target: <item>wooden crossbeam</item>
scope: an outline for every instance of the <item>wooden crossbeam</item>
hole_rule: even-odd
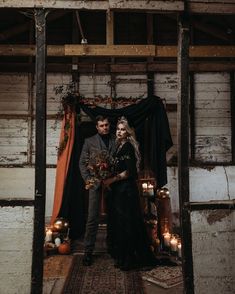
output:
[[[50,56],[64,57],[81,56],[95,56],[100,57],[104,56],[117,57],[157,57],[161,58],[170,57],[176,57],[178,48],[175,46],[166,46],[144,45],[75,45],[70,44],[66,45],[47,45],[47,55]],[[191,57],[214,58],[218,58],[225,57],[223,58],[235,57],[235,46],[190,46],[189,53]],[[0,56],[35,56],[35,45],[0,45]]]
[[[0,7],[21,8],[42,8],[65,9],[71,9],[108,10],[119,10],[152,11],[184,11],[184,1],[182,0],[135,0],[130,1],[126,0],[101,0],[95,1],[89,0],[85,1],[73,0],[65,0],[67,1],[59,0],[49,0],[45,1],[37,0],[0,0]]]
[[[177,66],[176,62],[161,62],[157,62],[145,63],[144,62],[138,63],[113,64],[103,63],[78,63],[77,72],[82,73],[104,74],[107,73],[126,73],[137,74],[149,72],[176,72]],[[232,61],[216,62],[217,61],[209,62],[202,61],[196,62],[191,61],[189,67],[190,72],[226,72],[235,71],[235,61],[231,62]],[[0,72],[34,72],[35,68],[34,64],[9,62],[7,63],[0,63]],[[67,73],[72,71],[72,63],[47,63],[47,72],[63,72]]]
[[[45,1],[37,0],[0,0],[0,8],[37,8],[58,9],[101,10],[143,11],[160,12],[180,12],[184,11],[185,7],[185,1],[181,0],[134,0],[130,1],[126,0],[100,0],[96,1],[90,0],[85,1],[73,0],[49,0]],[[213,14],[235,14],[235,4],[233,0],[187,0],[187,8],[190,13]]]
[[[191,13],[210,14],[235,14],[235,2],[232,0],[230,1],[232,2],[226,1],[222,1],[222,0],[215,2],[217,1],[210,2],[203,0],[205,1],[199,0],[201,1],[195,0],[190,0],[188,3],[188,9]]]

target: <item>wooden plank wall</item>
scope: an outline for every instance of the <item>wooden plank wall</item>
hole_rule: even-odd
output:
[[[34,163],[35,149],[35,123],[34,119],[35,111],[35,90],[33,86],[33,96],[32,100],[33,106],[31,111],[29,100],[30,94],[29,87],[29,76],[26,74],[0,74],[0,156],[0,165],[31,165]],[[55,94],[55,87],[65,84],[68,84],[71,80],[70,75],[60,74],[48,75],[47,84],[47,93],[48,97],[47,110],[47,115],[56,115],[60,108],[60,96]],[[47,122],[47,164],[56,164],[57,154],[56,146],[58,146],[61,122],[52,117]]]
[[[230,99],[230,88],[229,73],[199,73],[195,75],[195,112],[196,138],[195,159],[204,162],[206,161],[213,162],[230,162],[232,158],[231,149],[231,122]]]
[[[195,159],[201,162],[231,162],[231,126],[229,73],[196,73],[194,78],[195,96]],[[29,76],[26,74],[0,74],[0,165],[16,164],[23,165],[32,165],[34,161],[34,140],[35,126],[33,117],[35,106],[35,92],[33,86],[33,106],[31,112],[29,104]],[[56,164],[57,152],[56,148],[58,145],[61,123],[55,117],[60,107],[60,95],[55,95],[55,87],[69,84],[71,77],[69,74],[48,74],[47,81],[47,93],[48,97],[47,112],[49,116],[47,124],[47,164],[52,165]],[[116,75],[116,97],[146,97],[147,93],[147,77],[144,75]],[[111,93],[110,81],[111,79],[110,75],[81,75],[79,82],[79,91],[86,97],[92,97],[100,95],[109,97]],[[177,77],[176,73],[156,73],[154,79],[154,84],[155,94],[165,100],[164,103],[176,105],[177,99]],[[174,145],[167,154],[168,160],[170,160],[177,155],[176,120],[176,107],[168,113],[169,122]],[[106,107],[110,107],[110,105],[101,104],[100,106]],[[86,115],[82,119],[87,119]],[[32,151],[30,156],[30,147]]]
[[[163,99],[164,103],[166,103],[170,105],[176,105],[177,103],[177,74],[175,73],[156,73],[154,77],[154,83],[155,95],[158,96]],[[175,108],[175,111],[170,111],[167,113],[169,122],[172,139],[174,144],[172,148],[168,151],[167,156],[169,162],[172,158],[176,158],[177,154],[177,112]]]

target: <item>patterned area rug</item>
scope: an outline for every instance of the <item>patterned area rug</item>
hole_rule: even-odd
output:
[[[44,279],[52,278],[56,278],[65,277],[68,275],[70,268],[72,264],[73,256],[65,255],[53,255],[55,256],[51,256],[44,259],[44,270],[43,275]]]
[[[148,272],[145,272],[142,276],[143,279],[153,283],[167,289],[167,288],[171,288],[182,283],[183,281],[182,271],[182,267],[181,266],[169,267],[165,266],[161,266],[154,269]]]
[[[87,267],[82,265],[82,256],[78,255],[75,255],[72,267],[69,275],[67,279],[62,293],[65,294],[130,294],[143,294],[145,293],[141,276],[140,272],[133,271],[127,272],[123,272],[113,266],[113,262],[111,258],[106,254],[102,254],[94,257],[94,262],[91,267]]]

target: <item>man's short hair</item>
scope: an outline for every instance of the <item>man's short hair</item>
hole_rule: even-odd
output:
[[[102,115],[98,115],[99,116],[96,116],[95,120],[96,122],[96,126],[100,120],[101,121],[108,120],[109,122],[109,120],[108,117]]]

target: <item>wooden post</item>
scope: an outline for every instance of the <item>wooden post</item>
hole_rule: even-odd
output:
[[[27,163],[31,165],[32,165],[33,142],[33,97],[34,77],[34,72],[28,72],[28,133],[27,152]],[[29,35],[29,44],[31,45],[34,41],[34,23],[33,19],[30,20]],[[32,66],[33,68],[33,58],[31,55],[28,60],[30,62],[28,62],[30,67]]]
[[[149,45],[153,44],[153,14],[149,13],[147,15],[147,44]],[[147,93],[148,97],[150,97],[154,95],[154,72],[147,72]],[[148,57],[147,60],[148,64],[154,61],[154,58],[152,57]]]
[[[194,74],[192,71],[190,74],[190,107],[189,111],[190,115],[190,146],[191,156],[191,160],[195,160],[195,89],[194,82],[195,84]]]
[[[45,205],[46,183],[46,12],[42,9],[36,9],[35,12],[36,48],[36,139],[35,162],[35,208],[34,223],[33,246],[32,276],[31,285],[31,293],[35,294],[42,293],[43,279],[44,236],[45,218]]]
[[[235,82],[234,71],[230,73],[230,91],[231,111],[231,140],[232,158],[232,162],[234,165],[235,161]]]
[[[78,69],[79,57],[72,57],[72,81],[74,84],[75,90],[77,94],[79,91],[79,81],[80,75]],[[79,26],[78,22],[80,21],[78,12],[76,10],[75,14],[73,11],[73,25],[72,38],[73,44],[78,44],[79,40],[79,33],[78,26]],[[81,40],[85,36],[81,34]]]
[[[106,44],[109,45],[113,45],[114,43],[114,15],[113,11],[108,10],[106,13]]]
[[[107,10],[106,13],[106,45],[114,45],[114,12],[110,10]],[[110,83],[110,96],[115,99],[117,97],[116,88],[116,83],[117,85],[116,78],[116,74],[111,72],[110,75],[111,78]],[[111,57],[111,65],[114,65],[115,63],[115,58],[113,57]],[[115,106],[114,102],[111,106],[111,108],[114,108]]]
[[[192,239],[191,232],[190,211],[186,208],[186,204],[189,203],[189,28],[188,24],[183,16],[180,16],[178,20],[178,60],[177,58],[178,66],[178,96],[177,119],[178,152],[178,184],[180,204],[180,215],[182,238],[182,245],[183,253],[182,264],[184,276],[184,293],[193,294],[194,292],[193,277],[192,250]]]

